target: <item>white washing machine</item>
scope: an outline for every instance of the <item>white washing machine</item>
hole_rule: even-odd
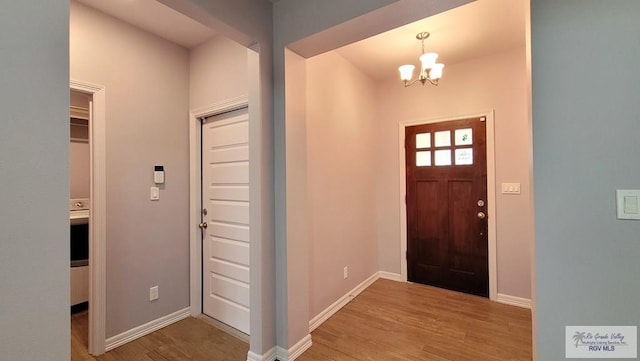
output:
[[[89,199],[84,198],[70,200],[70,293],[70,298],[72,309],[76,308],[80,309],[84,308],[79,306],[88,306],[89,284],[89,218],[90,214],[89,205]]]

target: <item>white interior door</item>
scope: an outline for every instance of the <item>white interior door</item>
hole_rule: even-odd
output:
[[[244,333],[249,334],[250,297],[249,276],[250,269],[249,254],[249,127],[248,108],[206,118],[202,126],[202,209],[203,235],[203,313],[216,319]]]

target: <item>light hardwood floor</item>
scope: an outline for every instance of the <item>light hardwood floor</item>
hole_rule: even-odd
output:
[[[466,361],[531,360],[531,315],[529,310],[496,303],[483,298],[420,285],[400,283],[386,280],[378,280],[372,285],[312,333],[313,346],[297,360],[304,361],[368,361],[373,360],[432,361]],[[150,361],[187,360],[200,361],[245,361],[248,349],[246,343],[211,326],[204,321],[193,318],[186,319],[107,353],[96,359],[87,354],[81,345],[86,343],[86,315],[72,318],[72,361]]]
[[[87,353],[86,347],[87,343],[86,332],[79,329],[86,328],[87,318],[86,313],[74,315],[71,322],[72,336],[71,343],[72,361],[206,361],[246,361],[248,349],[247,343],[212,326],[203,320],[190,317],[124,345],[95,358]]]
[[[330,319],[312,333],[313,346],[297,360],[304,361],[337,360],[352,361],[360,360],[463,361],[531,360],[531,314],[529,310],[492,302],[485,298],[414,284],[408,284],[385,280],[378,280]]]

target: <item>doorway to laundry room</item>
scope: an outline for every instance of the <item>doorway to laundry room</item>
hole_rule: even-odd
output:
[[[89,290],[90,286],[89,269],[89,249],[90,189],[91,185],[90,114],[92,95],[73,90],[70,91],[69,155],[69,208],[70,230],[69,246],[70,258],[70,299],[71,325],[71,337],[78,341],[74,344],[81,345],[86,351],[88,347],[89,329]]]

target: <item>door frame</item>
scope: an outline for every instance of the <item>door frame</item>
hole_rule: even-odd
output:
[[[89,134],[90,154],[90,182],[89,253],[89,319],[88,352],[93,355],[100,355],[105,353],[106,335],[106,128],[106,91],[104,86],[70,80],[70,90],[92,95],[92,105],[90,111],[90,130]]]
[[[224,113],[250,106],[248,96],[242,96],[208,106],[190,111],[189,119],[190,169],[189,215],[190,253],[190,312],[191,316],[198,316],[202,314],[202,256],[201,233],[198,225],[201,221],[201,216],[200,211],[202,208],[201,195],[202,191],[201,180],[201,164],[202,160],[201,153],[202,118]],[[251,127],[251,118],[249,127]],[[251,141],[248,146],[251,147]]]
[[[468,114],[441,117],[419,120],[414,120],[400,121],[398,130],[400,189],[399,195],[400,213],[400,249],[401,281],[407,282],[407,261],[406,257],[407,247],[407,225],[406,196],[406,180],[405,129],[410,126],[453,121],[477,117],[486,117],[487,186],[488,215],[488,251],[489,285],[489,297],[492,301],[497,299],[497,244],[496,199],[495,160],[494,119],[494,109],[487,111]]]

